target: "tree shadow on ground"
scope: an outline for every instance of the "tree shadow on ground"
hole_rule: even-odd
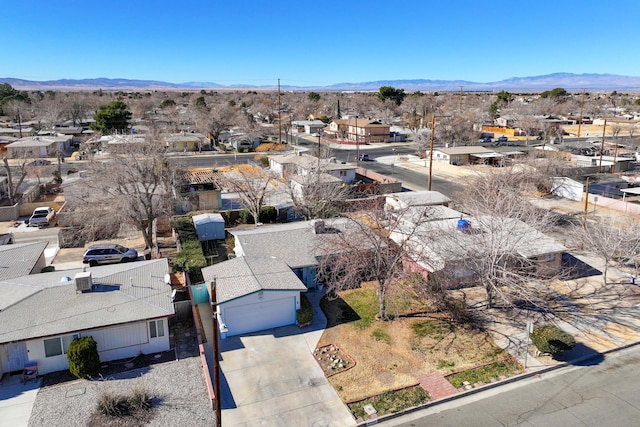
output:
[[[562,278],[565,280],[574,280],[594,276],[600,275],[603,273],[600,270],[596,269],[577,258],[571,254],[565,252],[562,256],[562,265],[563,269],[566,273],[566,277]]]
[[[327,319],[327,323],[326,328],[328,328],[345,323],[356,321],[361,319],[355,310],[340,297],[339,296],[330,299],[324,296],[320,302],[320,306],[324,313]]]

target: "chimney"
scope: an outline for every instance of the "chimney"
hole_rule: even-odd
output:
[[[312,223],[313,230],[315,234],[323,234],[325,231],[325,224],[323,220],[315,219]]]

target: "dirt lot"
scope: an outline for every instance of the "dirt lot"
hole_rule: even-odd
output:
[[[437,371],[445,374],[471,368],[478,365],[507,358],[506,354],[494,345],[492,339],[484,332],[451,322],[446,316],[432,311],[431,307],[412,306],[410,311],[417,314],[388,321],[376,320],[377,304],[374,284],[365,284],[363,288],[341,292],[338,299],[323,303],[323,309],[327,315],[328,325],[317,347],[334,344],[355,361],[355,367],[329,377],[329,381],[344,401],[350,401],[381,393],[385,391],[415,384],[418,377]]]

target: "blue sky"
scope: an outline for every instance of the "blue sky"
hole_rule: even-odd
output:
[[[179,83],[191,81],[257,85],[272,84],[280,77],[283,85],[321,86],[335,83],[406,79],[461,80],[489,82],[515,77],[543,75],[555,72],[604,73],[640,76],[640,32],[637,28],[640,11],[640,2],[633,0],[587,1],[573,2],[538,0],[431,1],[427,0],[366,1],[328,0],[312,3],[290,0],[127,0],[96,1],[92,0],[30,0],[2,2],[4,58],[0,62],[0,76],[37,80],[93,78],[98,77],[156,80]]]

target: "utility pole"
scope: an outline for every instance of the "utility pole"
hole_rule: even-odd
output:
[[[459,113],[461,113],[462,106],[463,88],[465,86],[460,86],[459,106]]]
[[[435,129],[435,114],[432,115],[431,132],[430,144],[429,165],[428,187],[428,191],[431,191],[432,177],[433,152],[434,139]]]
[[[580,138],[581,132],[581,126],[583,119],[583,109],[585,93],[585,89],[583,89],[582,94],[580,109],[580,113],[578,125],[577,137]]]
[[[278,108],[278,131],[279,129],[278,136],[278,142],[280,145],[281,141],[281,106],[280,101],[281,103],[280,92],[280,79],[278,79],[278,102],[277,100]]]
[[[217,314],[217,301],[216,278],[211,283],[211,303],[213,334],[213,361],[214,381],[213,388],[214,386],[216,421],[216,427],[222,427],[221,418],[221,395],[220,372],[219,349],[219,328]]]
[[[356,114],[355,119],[355,131],[356,151],[356,160],[358,166],[360,163],[359,141],[358,136],[358,117]]]
[[[583,228],[586,228],[587,218],[588,198],[589,192],[589,178],[588,176],[586,180],[585,193],[585,198],[583,214],[583,222],[582,224]]]
[[[600,155],[598,169],[598,173],[602,173],[602,160],[604,148],[607,121],[605,118],[604,122],[602,139]]]

